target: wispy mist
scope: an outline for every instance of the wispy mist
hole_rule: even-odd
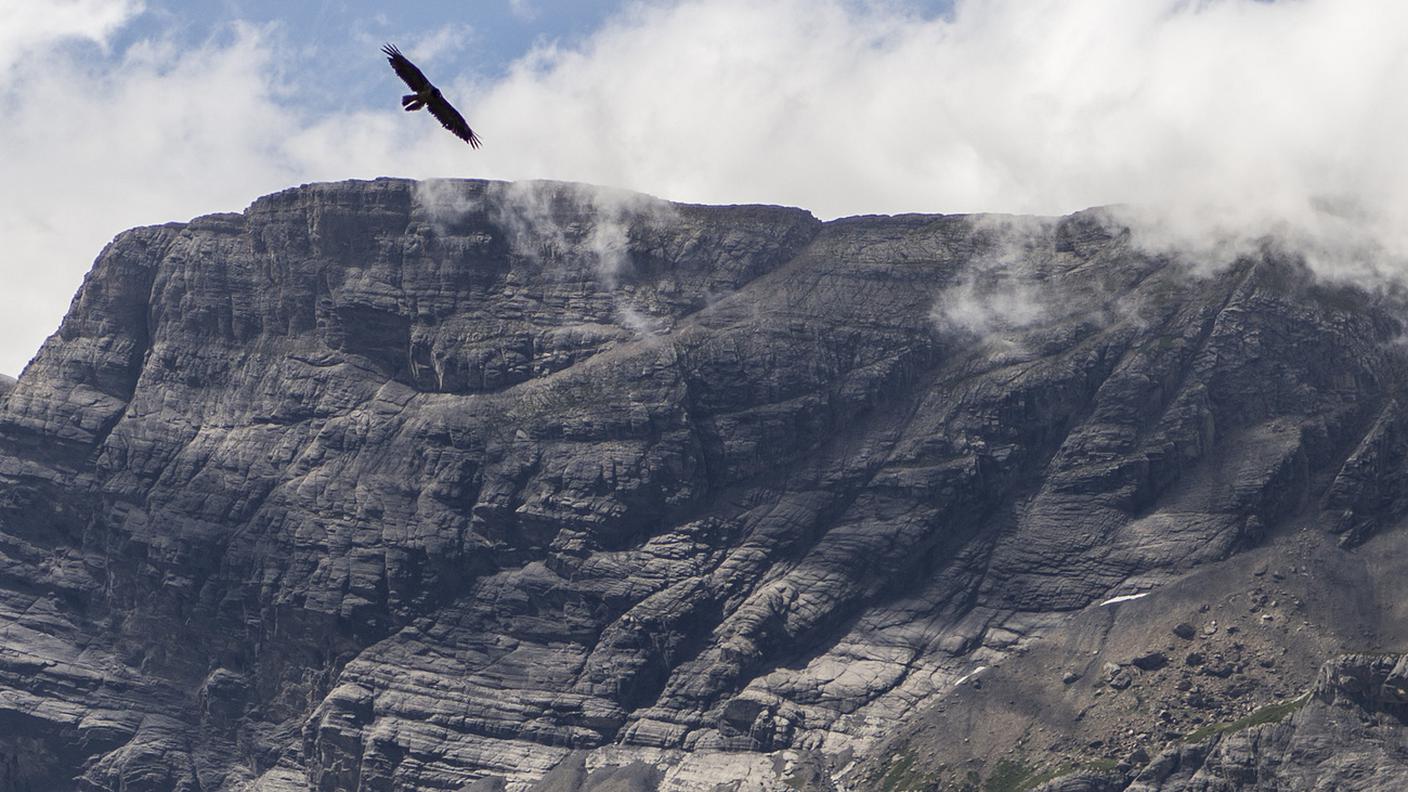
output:
[[[545,271],[549,278],[587,277],[612,298],[615,322],[637,335],[651,335],[663,328],[646,310],[632,304],[631,290],[619,288],[629,271],[633,240],[637,243],[657,229],[671,225],[678,214],[671,203],[636,192],[577,183],[545,181],[490,182],[482,191],[467,192],[464,182],[432,179],[418,182],[413,193],[417,211],[444,232],[473,214],[481,214],[504,234],[511,255]]]
[[[973,219],[970,228],[977,252],[959,269],[956,280],[938,293],[930,316],[940,331],[956,335],[960,340],[999,345],[1020,351],[1026,331],[1067,317],[1070,313],[1088,313],[1094,306],[1088,298],[1091,284],[1079,289],[1061,281],[1066,272],[1054,263],[1052,241],[1054,226],[1050,221],[1008,216],[981,216]]]

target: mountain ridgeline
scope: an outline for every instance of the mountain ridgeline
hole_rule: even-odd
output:
[[[7,790],[781,790],[1081,790],[1404,789],[1408,709],[1408,543],[1398,526],[1408,507],[1404,303],[1392,292],[1324,282],[1274,247],[1210,271],[1146,249],[1106,211],[1062,217],[868,216],[822,222],[798,208],[693,206],[573,184],[383,180],[302,186],[259,199],[245,211],[123,232],[101,253],[61,325],[14,384],[0,383],[0,791]]]

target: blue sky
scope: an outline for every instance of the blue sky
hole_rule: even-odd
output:
[[[236,25],[252,24],[264,27],[270,36],[279,40],[305,102],[314,110],[346,110],[385,102],[388,74],[374,44],[388,40],[410,52],[408,45],[441,40],[421,65],[439,75],[455,75],[481,81],[501,78],[510,65],[538,46],[576,47],[611,18],[643,2],[615,0],[415,0],[411,2],[378,2],[364,0],[145,0],[145,10],[113,38],[107,57],[116,57],[130,45],[143,39],[170,38],[187,47],[230,37]],[[951,0],[900,0],[891,6],[929,17],[950,11]],[[93,51],[91,57],[102,58],[104,53]]]
[[[557,41],[569,46],[600,26],[622,3],[605,0],[458,0],[419,0],[391,3],[366,0],[146,0],[146,11],[114,39],[116,53],[142,38],[172,36],[188,47],[212,38],[229,37],[233,26],[240,23],[268,26],[271,34],[284,42],[300,85],[318,88],[311,99],[333,106],[351,106],[386,99],[373,88],[384,76],[384,63],[371,43],[425,41],[448,29],[454,34],[453,45],[441,46],[426,63],[445,74],[468,74],[490,79],[501,75],[511,62],[529,51],[535,44]]]
[[[0,0],[0,181],[12,187],[0,193],[0,373],[17,373],[59,321],[100,247],[125,228],[244,208],[257,196],[308,181],[387,176],[570,180],[621,187],[680,201],[801,205],[824,218],[863,213],[935,212],[1065,213],[1105,203],[1144,207],[1162,236],[1152,241],[1220,259],[1261,234],[1294,232],[1319,261],[1356,261],[1358,276],[1379,251],[1408,252],[1408,3],[1395,0],[965,0],[616,0],[418,0],[387,4],[356,0]],[[388,40],[411,56],[464,113],[485,145],[472,151],[423,113],[403,114],[396,100],[404,91],[377,50]]]

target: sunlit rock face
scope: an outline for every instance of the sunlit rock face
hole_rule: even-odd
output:
[[[1402,511],[1407,453],[1398,303],[1384,293],[1316,283],[1293,258],[1259,254],[1211,271],[1142,251],[1130,233],[1100,211],[1056,219],[921,215],[820,221],[797,208],[691,206],[574,184],[384,180],[303,186],[257,200],[247,211],[125,232],[101,253],[61,326],[14,386],[0,385],[0,789],[557,789],[866,788],[866,759],[990,668],[1012,663],[1113,598],[1157,590],[1272,543],[1291,525],[1309,524],[1338,554],[1385,535]]]

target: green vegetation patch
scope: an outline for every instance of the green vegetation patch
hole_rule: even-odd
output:
[[[1079,772],[1106,772],[1113,769],[1117,764],[1114,760],[1100,759],[1077,764],[1068,762],[1055,767],[1043,768],[1028,764],[1022,756],[1012,759],[1001,759],[994,765],[984,781],[976,771],[969,771],[966,783],[961,783],[955,788],[961,792],[1028,792],[1050,781]],[[934,774],[923,771],[917,764],[914,754],[905,751],[898,754],[880,780],[879,787],[883,792],[916,792],[938,788],[939,780]]]
[[[911,752],[906,751],[901,753],[881,779],[881,789],[885,792],[905,792],[927,788],[928,780],[915,766],[915,757]]]
[[[1032,787],[1025,784],[1036,772],[1020,760],[1003,759],[998,761],[984,783],[984,792],[1021,792]]]
[[[1205,725],[1185,736],[1184,741],[1188,743],[1201,743],[1215,735],[1238,732],[1256,726],[1280,721],[1302,707],[1310,699],[1310,693],[1305,693],[1297,698],[1264,706],[1235,721]]]
[[[1117,762],[1109,759],[1099,759],[1078,764],[1067,763],[1043,770],[1029,766],[1022,761],[1003,759],[998,762],[982,787],[983,792],[1027,792],[1053,780],[1081,772],[1109,772],[1117,766]]]

